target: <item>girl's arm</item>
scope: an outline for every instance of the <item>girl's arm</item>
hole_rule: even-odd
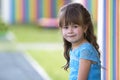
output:
[[[80,59],[80,65],[78,73],[78,80],[87,80],[88,78],[88,76],[90,68],[92,61],[84,59]]]

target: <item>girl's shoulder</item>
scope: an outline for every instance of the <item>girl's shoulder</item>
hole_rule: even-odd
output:
[[[86,52],[85,53],[89,54],[93,55],[91,54],[98,55],[98,53],[94,46],[90,43],[88,42],[83,43],[81,46],[80,44],[78,51],[79,49],[80,53]]]
[[[83,43],[79,46],[79,50],[83,50],[84,49],[89,50],[93,50],[94,48],[94,47],[91,43],[87,42],[84,43]]]
[[[80,58],[82,58],[90,60],[97,62],[100,62],[97,50],[96,50],[92,44],[88,42],[84,43],[79,47],[80,54]]]

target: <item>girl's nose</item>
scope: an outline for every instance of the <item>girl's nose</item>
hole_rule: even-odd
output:
[[[72,33],[73,31],[72,27],[69,27],[68,30],[69,33]]]

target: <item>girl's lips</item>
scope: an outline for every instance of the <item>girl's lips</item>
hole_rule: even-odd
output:
[[[75,35],[68,35],[68,37],[75,37]]]

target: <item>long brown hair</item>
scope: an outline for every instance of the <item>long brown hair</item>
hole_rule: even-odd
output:
[[[92,44],[95,48],[99,54],[99,58],[100,57],[99,46],[97,43],[96,36],[94,34],[94,30],[93,25],[90,14],[89,13],[85,7],[84,9],[84,6],[79,3],[70,3],[66,5],[61,8],[58,15],[59,21],[59,27],[62,27],[64,23],[66,25],[73,23],[76,24],[84,26],[82,27],[87,26],[87,30],[84,36],[88,42]],[[69,63],[70,59],[69,52],[71,48],[72,44],[65,39],[63,37],[64,45],[64,56],[67,61],[64,67],[64,68],[66,71],[69,67]]]

